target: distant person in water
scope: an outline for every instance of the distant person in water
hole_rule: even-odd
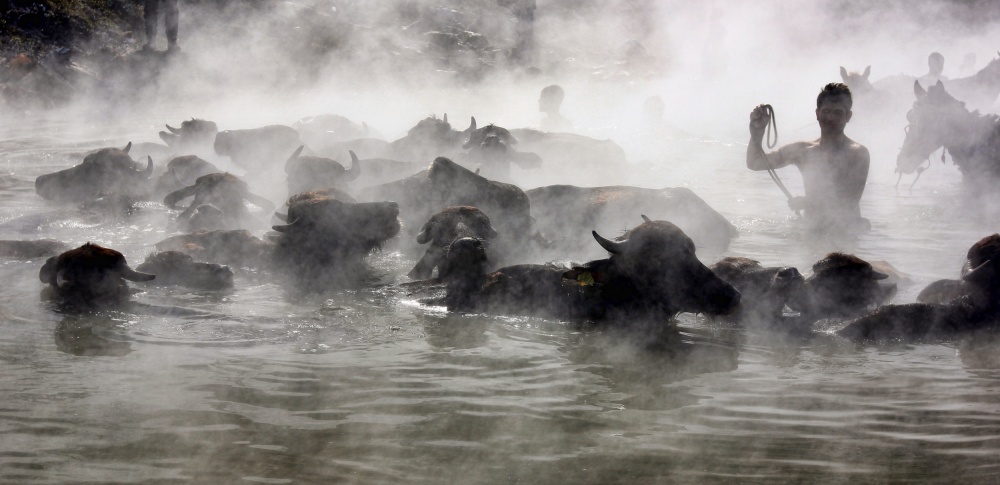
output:
[[[542,89],[539,101],[539,111],[547,115],[541,120],[540,127],[542,131],[566,131],[572,129],[572,123],[561,115],[560,110],[561,105],[564,98],[564,90],[558,85],[550,85]]]
[[[860,202],[869,173],[870,157],[868,148],[846,137],[844,130],[852,115],[852,98],[849,88],[841,83],[830,83],[823,87],[817,98],[816,118],[821,128],[821,137],[814,141],[790,143],[768,154],[763,151],[762,142],[770,117],[763,104],[751,111],[749,128],[751,135],[746,158],[747,167],[752,170],[776,169],[790,165],[797,166],[803,178],[805,197],[793,197],[789,202],[790,209],[803,210],[807,226],[814,232],[829,234],[856,233],[870,229],[870,222],[860,215]]]
[[[935,84],[939,81],[947,82],[949,78],[942,75],[944,67],[944,56],[937,52],[932,52],[928,58],[928,65],[929,69],[928,73],[918,78],[917,81],[925,88]]]
[[[161,1],[164,7],[164,22],[166,34],[168,51],[175,51],[179,50],[177,43],[178,26],[179,10],[178,12],[177,0],[145,0],[144,13],[144,18],[146,39],[146,43],[143,48],[144,52],[153,50],[155,43],[157,34],[158,14],[158,8]]]
[[[650,96],[643,102],[643,124],[648,135],[658,137],[664,136],[673,138],[680,137],[690,137],[691,135],[665,119],[666,104],[660,96]]]

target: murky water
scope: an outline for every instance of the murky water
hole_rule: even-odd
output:
[[[419,305],[393,287],[341,292],[306,300],[289,298],[281,287],[239,274],[234,291],[201,293],[174,288],[143,288],[133,311],[81,316],[61,314],[39,299],[38,261],[0,261],[0,479],[6,483],[319,483],[812,483],[995,482],[1000,472],[1000,340],[862,349],[825,335],[809,340],[722,328],[698,315],[680,315],[677,329],[650,336],[537,319],[455,315]],[[806,269],[826,252],[842,248],[869,259],[887,260],[910,278],[901,285],[897,301],[908,302],[931,280],[955,276],[969,244],[997,230],[996,221],[983,221],[960,202],[957,170],[937,164],[909,194],[905,186],[896,191],[890,151],[878,152],[861,209],[873,222],[874,230],[849,243],[806,240],[768,175],[745,170],[743,140],[678,141],[651,159],[646,172],[633,174],[631,183],[647,186],[688,186],[736,224],[741,232],[726,254],[701,254],[707,262],[728,254]],[[154,140],[159,119],[122,128],[104,122],[80,131],[71,119],[8,119],[0,129],[0,167],[10,174],[0,192],[0,239],[56,238],[75,245],[89,240],[117,248],[135,265],[167,234],[168,211],[160,204],[146,204],[139,215],[123,220],[87,219],[39,199],[32,188],[35,176],[79,163],[79,154],[96,147]],[[371,259],[390,281],[399,281],[415,260],[389,248]],[[802,193],[795,170],[781,172],[791,192]],[[179,316],[171,307],[202,310],[209,316]]]

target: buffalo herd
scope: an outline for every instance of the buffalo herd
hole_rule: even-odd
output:
[[[0,241],[0,256],[47,259],[39,273],[45,295],[69,307],[91,310],[128,304],[132,292],[128,282],[217,290],[234,287],[234,274],[248,269],[298,292],[318,292],[380,284],[380,277],[365,259],[388,244],[418,260],[401,287],[435,287],[439,293],[422,301],[456,312],[541,316],[572,321],[614,322],[618,325],[671,321],[679,312],[701,313],[726,324],[802,332],[818,322],[840,322],[835,334],[858,341],[943,339],[996,325],[1000,319],[1000,234],[986,237],[970,248],[959,279],[937,281],[922,292],[916,304],[890,304],[897,287],[883,268],[850,254],[832,253],[817,261],[806,276],[793,267],[767,267],[747,257],[726,257],[707,267],[697,258],[696,247],[725,252],[738,230],[688,188],[550,185],[525,191],[511,182],[511,169],[534,170],[586,185],[574,172],[612,182],[627,167],[623,150],[613,142],[568,134],[478,126],[474,117],[463,131],[453,129],[446,116],[422,119],[399,140],[383,141],[366,125],[332,114],[300,120],[295,126],[273,125],[255,129],[219,131],[216,123],[192,118],[159,134],[174,156],[157,172],[151,155],[142,165],[130,157],[131,146],[94,150],[78,166],[37,177],[36,192],[47,200],[86,206],[160,202],[176,217],[172,235],[156,244],[156,251],[133,270],[120,252],[91,243],[72,249],[54,240]],[[224,156],[242,170],[285,182],[266,188],[288,190],[282,208],[251,190],[251,184],[203,159]],[[946,103],[944,89],[936,86],[924,94],[927,103]],[[607,257],[577,264],[567,260],[606,251]],[[612,238],[603,237],[624,223],[631,228]]]

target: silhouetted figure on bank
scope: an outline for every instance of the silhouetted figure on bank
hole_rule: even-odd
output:
[[[852,115],[852,98],[849,88],[841,83],[830,83],[823,88],[817,98],[816,116],[822,134],[818,140],[791,143],[769,154],[764,152],[762,141],[770,118],[765,105],[758,105],[750,115],[750,127],[751,136],[747,151],[746,163],[748,168],[759,171],[796,165],[802,174],[805,196],[790,198],[789,205],[792,210],[804,210],[807,227],[813,232],[834,235],[846,233],[851,234],[870,229],[870,222],[860,215],[860,202],[869,172],[870,158],[869,149],[845,136],[844,130]]]
[[[541,120],[540,127],[542,131],[566,131],[572,128],[572,123],[560,114],[560,109],[564,96],[564,90],[558,85],[551,85],[543,88],[539,100],[539,111],[547,115]]]
[[[145,0],[144,15],[146,43],[142,49],[148,51],[153,50],[156,41],[158,20],[158,11],[160,3],[162,1],[164,8],[164,20],[167,42],[167,51],[174,51],[179,50],[177,43],[179,13],[177,3],[178,0]]]
[[[944,59],[943,55],[937,52],[932,52],[928,58],[928,73],[917,78],[917,81],[923,86],[931,86],[937,84],[938,80],[946,82],[950,79],[947,77],[942,75],[944,67]]]

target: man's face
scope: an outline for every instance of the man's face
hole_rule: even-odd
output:
[[[816,109],[816,118],[820,125],[822,134],[835,134],[843,132],[847,123],[851,119],[852,113],[841,99],[832,99],[824,100],[818,109]]]

